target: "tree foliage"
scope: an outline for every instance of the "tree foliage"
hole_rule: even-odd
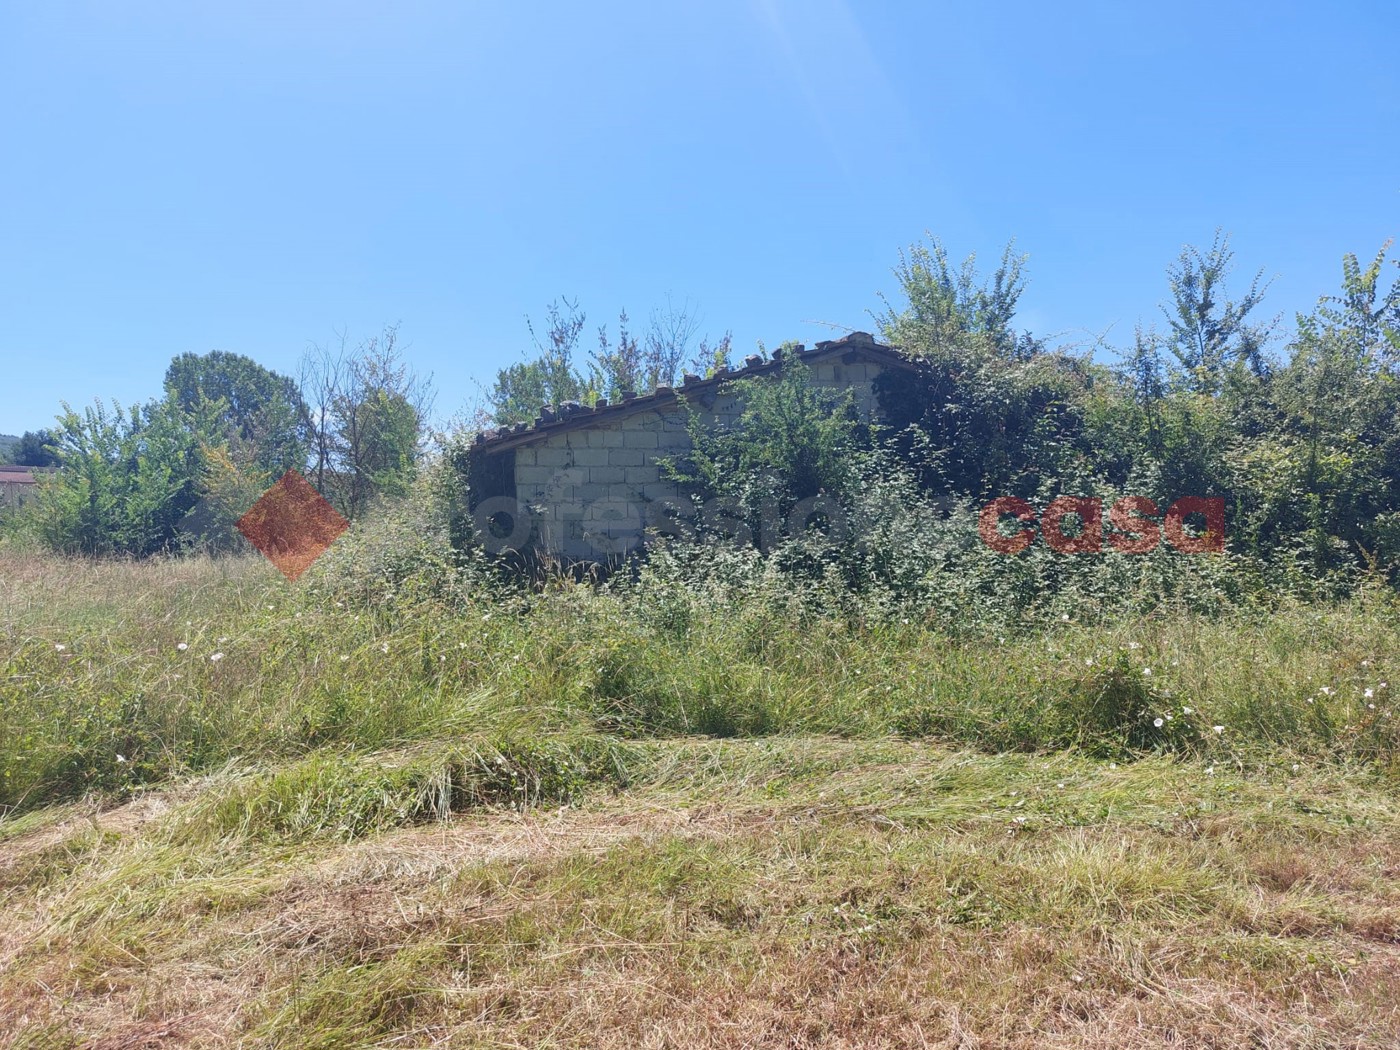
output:
[[[393,328],[357,347],[308,354],[300,385],[239,354],[181,354],[169,366],[165,398],[128,409],[100,402],[79,413],[66,405],[55,430],[41,441],[52,450],[60,470],[44,480],[22,523],[54,550],[82,554],[144,556],[191,547],[219,550],[243,545],[234,524],[277,477],[291,468],[306,472],[314,485],[348,517],[362,516],[378,498],[402,496],[411,484],[422,452],[432,387],[402,361]]]
[[[56,435],[52,430],[42,429],[38,431],[28,431],[21,435],[14,450],[13,461],[17,466],[50,467],[59,465],[59,456],[55,447]]]
[[[541,333],[528,318],[527,324],[535,350],[534,356],[499,371],[488,397],[492,418],[498,426],[533,420],[542,406],[574,401],[594,405],[600,398],[616,400],[625,392],[647,394],[659,386],[675,385],[685,365],[704,375],[728,366],[731,347],[728,332],[716,341],[697,336],[701,322],[690,303],[677,306],[669,300],[665,308],[652,311],[646,328],[638,336],[625,309],[620,312],[615,341],[605,324],[597,332],[597,348],[584,360],[579,345],[587,320],[577,301],[559,298],[548,304]]]
[[[1400,281],[1389,281],[1385,248],[1365,267],[1351,254],[1343,259],[1341,293],[1321,298],[1315,312],[1298,318],[1296,334],[1277,354],[1273,343],[1277,322],[1258,320],[1267,286],[1260,271],[1241,289],[1232,287],[1233,254],[1223,233],[1204,249],[1186,248],[1168,270],[1167,331],[1139,330],[1115,368],[1072,348],[1054,349],[1014,325],[1024,281],[1023,259],[1007,247],[992,275],[982,276],[972,256],[956,268],[940,243],[911,248],[895,270],[903,296],[881,316],[882,335],[923,365],[914,375],[886,371],[876,383],[885,425],[875,441],[894,457],[848,456],[860,483],[842,489],[853,513],[869,493],[907,473],[926,498],[975,507],[997,496],[1019,496],[1041,507],[1057,496],[1145,496],[1163,510],[1182,495],[1225,500],[1229,554],[1259,585],[1310,594],[1346,592],[1369,570],[1400,576]],[[709,491],[752,488],[765,469],[762,441],[746,452],[735,433],[695,439],[700,451],[686,475]],[[1035,577],[1033,592],[1079,572],[1062,560]],[[856,576],[869,567],[864,554],[844,567]],[[808,432],[798,438],[818,449],[818,437]],[[986,577],[1007,582],[1001,568]]]
[[[303,360],[301,388],[310,450],[308,480],[350,520],[362,516],[377,498],[402,495],[411,483],[423,451],[426,423],[433,399],[431,378],[419,376],[404,360],[398,344],[397,330],[393,327],[352,348],[343,338],[338,348],[314,347]]]
[[[1218,230],[1210,247],[1204,252],[1188,245],[1167,272],[1173,301],[1162,308],[1170,329],[1166,345],[1179,364],[1190,389],[1209,394],[1220,393],[1231,370],[1246,369],[1255,376],[1263,376],[1267,369],[1265,350],[1275,326],[1275,322],[1256,323],[1249,320],[1268,290],[1261,270],[1256,274],[1245,293],[1237,299],[1230,298],[1226,290],[1234,253],[1229,248],[1228,237]]]
[[[736,382],[741,408],[728,424],[692,414],[692,454],[665,464],[699,501],[728,500],[755,529],[808,499],[832,499],[871,522],[885,548],[857,545],[795,562],[854,581],[879,577],[915,591],[952,565],[968,566],[967,601],[994,600],[996,586],[1025,597],[1071,585],[1094,601],[1133,573],[1150,594],[1172,593],[1180,562],[1169,551],[1085,582],[1064,559],[980,562],[980,548],[963,548],[937,507],[972,508],[995,496],[1017,496],[1043,505],[1056,496],[1145,496],[1164,508],[1180,496],[1220,497],[1227,506],[1227,559],[1197,572],[1195,599],[1214,601],[1248,586],[1327,594],[1344,593],[1369,574],[1400,581],[1400,284],[1385,246],[1366,264],[1350,253],[1342,259],[1340,288],[1302,317],[1288,340],[1260,316],[1267,287],[1262,271],[1236,287],[1229,239],[1219,232],[1206,249],[1187,247],[1168,269],[1164,329],[1139,328],[1114,364],[1017,328],[1017,310],[1026,285],[1025,260],[1009,244],[986,276],[972,256],[956,266],[937,239],[904,252],[895,271],[901,295],[879,315],[882,335],[921,367],[879,379],[880,427],[859,422],[848,398],[814,387],[793,354],[769,378]],[[232,522],[281,469],[296,465],[349,518],[364,517],[379,499],[405,494],[423,462],[432,383],[412,372],[392,328],[361,344],[311,349],[295,383],[237,353],[181,354],[168,369],[165,399],[136,407],[65,408],[54,430],[24,435],[18,461],[59,465],[31,505],[34,528],[55,549],[82,553],[148,555],[200,538],[216,545],[233,542]],[[542,404],[621,397],[728,364],[729,339],[703,340],[693,308],[668,304],[637,328],[625,312],[584,351],[587,321],[577,302],[560,299],[531,330],[535,355],[499,372],[490,399],[496,423],[531,420]],[[904,501],[909,513],[878,501]]]
[[[955,270],[941,241],[933,237],[928,245],[920,243],[901,253],[896,273],[905,303],[897,309],[886,301],[884,313],[876,318],[887,340],[927,360],[949,359],[972,362],[989,358],[1026,359],[1040,347],[1025,333],[1018,334],[1013,327],[1014,314],[1026,284],[1024,273],[1026,256],[1015,253],[1013,244],[1007,244],[993,273],[984,279],[978,272],[976,254],[969,255]]]
[[[266,368],[246,356],[224,351],[213,351],[207,354],[184,353],[173,359],[164,377],[168,396],[187,414],[208,409],[223,443],[230,447],[234,460],[274,476],[305,465],[307,457],[306,409],[295,381]]]
[[[686,486],[702,499],[742,496],[745,486],[759,475],[779,483],[784,504],[822,494],[842,494],[851,480],[849,458],[858,443],[861,430],[850,392],[837,392],[812,385],[810,369],[795,359],[785,359],[777,376],[740,379],[732,390],[742,408],[732,422],[715,422],[708,411],[689,405],[688,426],[692,449],[688,455],[666,460],[665,473]]]
[[[92,555],[127,555],[142,557],[174,549],[179,545],[181,523],[200,498],[206,451],[218,429],[212,414],[189,414],[169,399],[127,409],[115,404],[110,409],[100,401],[79,413],[65,405],[54,434],[61,470],[42,479],[35,502],[35,522],[40,535],[54,550]]]

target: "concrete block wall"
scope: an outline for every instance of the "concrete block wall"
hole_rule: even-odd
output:
[[[515,497],[535,514],[538,547],[565,558],[603,559],[624,554],[642,543],[646,527],[658,503],[683,505],[686,498],[676,485],[662,479],[658,459],[690,450],[687,408],[674,401],[612,421],[606,419],[542,437],[538,443],[518,447],[514,452]],[[878,411],[873,382],[882,367],[873,363],[828,361],[816,364],[812,369],[814,385],[854,392],[856,406],[863,418],[873,419]],[[735,394],[721,391],[705,414],[717,422],[734,422],[743,407]]]
[[[866,422],[874,420],[878,414],[878,401],[875,394],[874,381],[883,370],[882,366],[873,362],[859,361],[845,363],[837,360],[819,362],[812,369],[814,385],[842,392],[848,390],[852,392],[856,410]]]

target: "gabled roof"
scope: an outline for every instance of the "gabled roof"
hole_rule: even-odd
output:
[[[601,398],[595,407],[573,401],[542,408],[540,414],[533,422],[480,431],[475,438],[476,449],[493,453],[544,439],[561,432],[613,422],[638,412],[658,409],[675,403],[680,396],[689,397],[737,380],[770,373],[779,369],[786,357],[781,350],[776,350],[768,360],[754,354],[744,358],[744,367],[718,372],[707,378],[687,373],[680,387],[661,386],[649,394],[640,396],[624,393],[620,401],[613,403]],[[871,361],[887,366],[911,369],[916,365],[897,349],[877,343],[869,333],[853,332],[841,339],[820,342],[810,349],[798,345],[791,354],[796,359],[808,364],[835,355]]]

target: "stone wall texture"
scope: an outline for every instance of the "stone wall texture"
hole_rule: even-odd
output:
[[[655,523],[667,508],[687,505],[676,485],[662,479],[659,458],[686,452],[690,447],[687,406],[672,400],[610,421],[604,420],[561,431],[504,454],[513,455],[517,501],[530,508],[536,522],[535,548],[563,558],[598,559],[620,556],[641,543],[648,523]],[[874,362],[833,359],[811,364],[812,385],[852,392],[857,410],[869,422],[879,413],[873,384],[883,367]],[[742,409],[735,395],[721,389],[702,412],[716,423],[733,421]]]

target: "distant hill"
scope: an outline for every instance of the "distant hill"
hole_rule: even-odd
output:
[[[4,434],[0,434],[0,463],[6,463],[10,461],[20,440],[18,436]]]

